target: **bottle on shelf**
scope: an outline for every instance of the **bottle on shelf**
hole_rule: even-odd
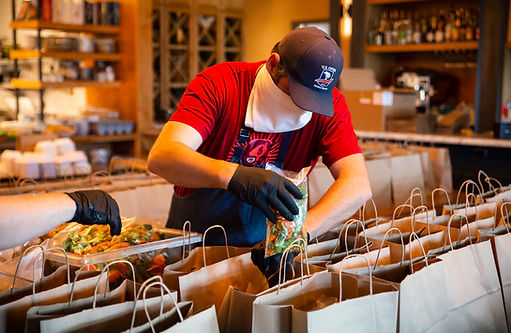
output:
[[[377,21],[375,20],[371,20],[370,27],[367,36],[367,43],[368,45],[372,45],[376,44],[376,41],[375,41],[377,33]]]
[[[393,31],[392,33],[393,28],[393,24],[391,18],[390,12],[389,11],[387,18],[388,16],[388,20],[385,21],[384,40],[384,44],[387,45],[392,45],[393,43]]]
[[[440,43],[444,42],[445,21],[445,17],[443,9],[442,11],[441,9],[438,17],[437,28],[435,32],[435,42]]]
[[[433,43],[435,42],[436,24],[436,17],[434,14],[429,17],[429,21],[428,26],[425,37],[425,41],[429,43]]]
[[[382,19],[380,19],[379,25],[375,38],[375,45],[382,46],[380,45],[384,45],[384,37],[385,25],[385,21]]]
[[[415,44],[421,44],[422,42],[422,35],[420,27],[420,23],[419,21],[415,21],[414,26],[413,37],[412,37],[414,45]]]
[[[405,21],[405,42],[406,44],[410,44],[413,43],[413,35],[414,31],[413,26],[412,16],[410,11],[408,11],[404,23]]]

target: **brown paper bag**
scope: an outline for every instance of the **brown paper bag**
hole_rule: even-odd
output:
[[[201,269],[202,268],[207,265],[212,265],[227,259],[251,252],[251,248],[229,247],[227,241],[227,236],[223,227],[219,225],[215,225],[208,228],[204,233],[202,240],[202,247],[193,249],[188,255],[187,257],[180,261],[165,267],[163,274],[163,280],[166,286],[173,290],[180,290],[179,277],[186,275]],[[205,246],[205,243],[207,232],[214,228],[221,228],[225,237],[225,246]],[[187,223],[189,225],[191,224],[188,220],[183,227],[183,233]],[[180,299],[182,299],[180,293],[179,295]]]
[[[209,265],[217,263],[232,257],[235,257],[250,252],[252,248],[244,248],[228,246],[229,247],[219,246],[209,246],[205,247],[199,247],[192,250],[188,256],[183,260],[170,265],[167,265],[164,270],[163,277],[164,283],[172,290],[179,290],[179,277],[200,270],[204,265],[204,260]]]
[[[186,301],[193,301],[193,314],[214,305],[219,308],[226,292],[232,286],[241,291],[248,293],[258,293],[268,288],[268,283],[265,277],[252,262],[250,253],[246,253],[220,262],[203,267],[199,270],[179,277],[179,288],[181,300]]]
[[[440,258],[444,263],[444,279],[448,287],[445,296],[445,302],[450,305],[447,314],[447,320],[449,331],[470,332],[503,332],[507,329],[502,292],[490,242],[486,241],[442,254]]]
[[[66,316],[41,321],[41,333],[65,332],[86,333],[119,332],[130,329],[134,308],[136,313],[135,318],[134,325],[139,326],[147,323],[143,302],[125,302],[93,309],[89,309]],[[146,304],[148,311],[152,318],[160,313],[161,305],[163,305],[163,311],[168,312],[175,306],[169,295],[163,295],[163,301],[161,296],[147,299]],[[191,307],[191,302],[185,302],[186,307],[181,311],[188,311]]]
[[[508,332],[511,331],[510,327],[511,325],[511,233],[505,233],[507,234],[496,236],[491,239],[494,256],[498,271],[502,288],[508,328]]]
[[[395,156],[391,157],[392,183],[392,195],[394,204],[400,204],[406,201],[409,197],[410,191],[415,188],[424,188],[424,174],[422,168],[421,158],[419,154],[409,154],[411,155]]]
[[[106,306],[120,303],[128,301],[134,301],[136,297],[133,280],[124,280],[118,288],[107,294],[102,294],[77,300],[72,302],[59,303],[50,305],[44,305],[31,307],[27,313],[26,317],[25,332],[40,332],[40,322],[47,319],[56,318],[93,308],[94,304],[94,299],[96,296],[96,307]],[[148,297],[156,297],[160,295],[160,288],[151,288],[148,292]],[[142,284],[138,283],[135,283],[136,290],[140,290]],[[172,294],[177,300],[177,292],[173,292]]]
[[[284,287],[303,281],[303,279],[311,275],[325,270],[325,268],[304,263],[308,262],[307,251],[303,251],[305,242],[299,239],[294,242],[284,251],[283,256],[292,248],[296,245],[300,250],[300,257],[304,258],[303,262],[293,261],[292,268],[292,272],[300,272],[300,278],[296,278],[294,273],[291,281],[285,282],[286,274],[282,277],[285,281],[278,281],[278,285],[258,293],[251,293],[243,292],[231,286],[226,293],[218,311],[218,319],[221,333],[233,332],[250,332],[252,325],[252,309],[253,301],[258,297],[272,292],[280,288],[281,284]],[[297,245],[303,242],[302,246]],[[280,275],[278,280],[281,280]]]
[[[59,287],[31,295],[25,297],[10,303],[0,306],[0,332],[24,332],[24,328],[27,312],[32,306],[41,305],[46,305],[65,302],[69,300],[71,285],[66,284]],[[76,282],[74,289],[74,294],[76,300],[92,296],[99,278],[93,277]],[[104,292],[106,276],[103,276],[99,281],[99,292]]]
[[[309,320],[308,315],[321,310],[317,307],[329,305],[333,308],[325,307],[327,312],[334,311],[336,317],[342,316],[337,304],[342,304],[346,302],[338,303],[340,291],[338,274],[327,272],[320,272],[303,281],[303,285],[295,284],[274,292],[258,297],[253,303],[253,313],[252,332],[299,332],[299,328],[307,328],[307,324],[302,322]],[[343,272],[342,281],[342,301],[352,300],[369,294],[369,277],[359,276]],[[380,293],[393,292],[394,311],[393,324],[395,329],[397,310],[397,286],[373,277],[373,293]],[[324,327],[332,331],[327,322],[323,322]],[[317,310],[312,312],[307,312],[308,307]],[[386,311],[385,319],[392,318]],[[329,319],[332,320],[333,315],[329,313]],[[343,330],[350,328],[342,325]],[[310,322],[315,322],[314,318],[310,318]],[[367,312],[361,314],[367,317]],[[348,308],[343,309],[347,312]]]
[[[409,275],[400,283],[399,332],[449,332],[449,328],[446,321],[448,311],[451,304],[447,301],[446,296],[448,288],[445,278],[445,262],[439,261],[424,268],[419,271]]]

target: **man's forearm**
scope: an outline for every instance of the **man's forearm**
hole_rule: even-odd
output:
[[[148,167],[150,171],[162,177],[171,183],[175,185],[196,188],[219,188],[226,189],[238,165],[236,164],[207,157],[197,152],[185,145],[176,141],[166,143],[165,147],[160,146],[152,149],[148,159]]]
[[[338,225],[353,215],[371,196],[371,190],[364,160],[362,154],[356,154],[347,157],[337,162],[331,167],[331,171],[336,180],[315,206],[308,211],[305,226],[311,238],[317,237]]]
[[[76,208],[74,201],[67,195],[63,193],[52,193],[48,194],[33,196],[7,196],[0,199],[0,233],[2,236],[0,243],[0,249],[4,249],[13,247],[28,241],[73,218]]]

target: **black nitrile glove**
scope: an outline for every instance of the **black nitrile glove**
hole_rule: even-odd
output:
[[[120,234],[122,225],[120,217],[119,208],[115,200],[108,194],[99,190],[87,190],[83,191],[78,191],[66,194],[70,196],[76,203],[76,210],[72,221],[87,225],[98,224],[106,224],[110,225],[110,232],[112,236]]]
[[[271,171],[253,167],[248,167],[240,165],[237,169],[229,183],[228,190],[238,198],[260,209],[272,223],[277,223],[277,218],[272,209],[280,214],[288,220],[292,221],[295,215],[300,212],[292,196],[298,199],[303,197],[298,187],[285,178]]]
[[[269,286],[272,287],[278,283],[278,272],[282,254],[276,254],[269,257],[265,259],[265,248],[266,240],[264,240],[252,247],[251,252],[251,260],[265,276],[267,278]],[[282,263],[282,276],[284,273],[284,266],[289,265],[293,265],[293,262],[296,255],[298,255],[299,251],[289,251],[285,262]],[[285,279],[288,280],[291,278],[292,273],[292,269],[287,266]],[[309,242],[310,235],[307,232],[307,245]]]

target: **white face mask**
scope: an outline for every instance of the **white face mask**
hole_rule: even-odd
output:
[[[256,76],[255,82],[250,94],[246,113],[245,126],[252,128],[257,132],[278,133],[296,130],[302,128],[309,122],[312,117],[312,112],[304,110],[295,105],[290,96],[286,94],[277,87],[273,81],[265,65],[262,65]]]

